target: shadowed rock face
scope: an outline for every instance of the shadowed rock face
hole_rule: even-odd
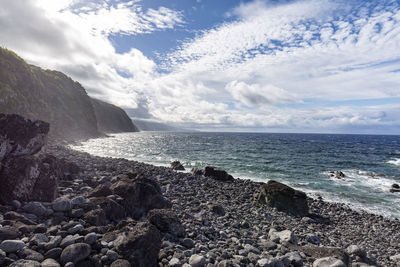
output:
[[[91,99],[92,103],[97,119],[97,125],[99,130],[103,132],[109,133],[124,132],[135,132],[139,131],[137,127],[133,123],[124,110],[114,105],[95,99]]]
[[[305,193],[294,189],[284,184],[271,180],[267,184],[263,184],[260,188],[260,192],[258,198],[259,203],[266,204],[279,210],[287,212],[296,216],[308,216],[308,210],[307,197]]]
[[[49,124],[42,121],[33,121],[22,117],[18,115],[10,115],[0,114],[0,203],[8,203],[14,200],[27,201],[31,200],[46,201],[51,201],[57,196],[58,184],[61,174],[59,161],[55,157],[41,153],[42,147],[45,145],[49,128]]]

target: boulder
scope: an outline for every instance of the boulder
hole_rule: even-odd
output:
[[[161,238],[158,229],[153,225],[147,222],[143,222],[137,223],[133,222],[128,224],[121,229],[106,233],[101,240],[108,242],[113,241],[116,250],[121,257],[129,261],[132,266],[145,267],[158,266],[157,261],[159,251],[161,247]]]
[[[58,194],[58,186],[61,175],[57,159],[50,155],[38,155],[34,156],[25,156],[6,158],[2,163],[2,168],[0,172],[0,184],[2,185],[0,188],[0,202],[9,203],[14,200],[24,201],[24,202],[37,200],[36,201],[52,202]]]
[[[96,197],[94,198],[90,198],[89,201],[90,202],[101,207],[105,213],[107,219],[111,220],[112,221],[116,221],[124,217],[125,215],[125,209],[119,204],[113,200],[109,198],[105,197]]]
[[[0,203],[10,203],[15,200],[27,202],[34,200],[51,202],[58,194],[57,188],[61,175],[59,160],[52,156],[42,153],[42,147],[45,145],[49,128],[49,124],[45,122],[26,119],[18,115],[8,115],[0,114],[0,185]]]
[[[175,236],[181,237],[185,236],[185,230],[178,218],[176,214],[173,211],[164,209],[155,209],[148,212],[147,217],[150,223],[151,223],[157,227],[161,232],[167,232]]]
[[[224,182],[228,181],[232,181],[235,179],[230,175],[226,172],[227,171],[214,167],[210,166],[206,166],[204,170],[204,176],[209,177],[211,177],[216,180],[220,181],[224,181]]]
[[[391,193],[400,192],[400,188],[399,184],[394,183],[394,185],[393,183],[390,190],[389,190]]]
[[[124,207],[127,214],[131,216],[135,219],[138,219],[146,214],[149,210],[154,209],[158,209],[167,208],[171,207],[171,203],[162,196],[160,187],[156,181],[146,178],[137,178],[133,180],[129,179],[127,176],[123,176],[110,187],[113,193],[123,198],[121,203]]]
[[[19,230],[17,228],[10,226],[2,226],[4,227],[0,227],[0,242],[4,240],[17,239],[20,235],[21,234]]]
[[[0,249],[7,253],[11,253],[16,252],[21,249],[25,247],[26,246],[24,242],[20,240],[5,240],[0,243]]]
[[[87,197],[89,198],[94,197],[106,197],[112,194],[112,192],[110,188],[104,185],[100,184],[90,192],[89,192]]]
[[[100,208],[86,212],[83,218],[84,221],[89,224],[95,226],[103,226],[107,224],[107,220],[106,215],[104,210]]]
[[[184,166],[178,161],[173,161],[172,163],[171,161],[170,167],[171,169],[176,170],[185,170]]]
[[[281,211],[284,211],[293,215],[302,217],[308,215],[308,210],[307,197],[305,193],[301,191],[292,188],[284,184],[277,182],[273,180],[269,180],[267,184],[262,184],[260,187],[260,192],[258,196],[258,202],[264,204],[274,207]]]
[[[71,210],[72,208],[71,200],[68,198],[64,197],[60,197],[56,199],[55,199],[53,203],[52,202],[52,207],[54,211],[59,212],[67,212]]]
[[[202,169],[196,168],[192,168],[191,173],[197,175],[204,175],[204,170]]]
[[[50,127],[48,123],[38,120],[30,120],[15,114],[0,114],[0,163],[5,158],[12,157],[33,155],[39,152],[45,144]]]
[[[196,254],[193,254],[189,259],[189,263],[191,267],[202,267],[206,265],[206,258],[200,255]]]

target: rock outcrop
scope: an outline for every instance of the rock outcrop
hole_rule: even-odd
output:
[[[210,166],[206,166],[204,170],[204,176],[209,177],[211,177],[216,180],[225,182],[234,180],[235,179],[224,170],[214,167]]]
[[[260,187],[260,192],[258,196],[258,202],[264,204],[277,208],[279,210],[284,211],[296,216],[308,216],[308,210],[307,197],[305,193],[294,189],[284,184],[277,182],[273,180],[269,180],[267,184],[262,184]]]
[[[0,114],[0,202],[5,203],[9,203],[13,200],[26,201],[34,200],[43,201],[51,201],[57,196],[58,184],[62,176],[59,160],[52,156],[46,154],[41,151],[45,144],[49,127],[48,123],[41,121],[33,121],[17,115],[10,115]]]
[[[116,106],[102,101],[97,99],[91,99],[97,121],[97,125],[99,130],[106,133],[127,132],[135,132],[139,131],[127,114],[126,114],[124,110]]]

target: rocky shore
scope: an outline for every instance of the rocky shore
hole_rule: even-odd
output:
[[[24,194],[25,200],[15,200],[0,206],[0,266],[113,266],[183,266],[187,267],[216,266],[400,266],[400,222],[365,213],[356,212],[342,205],[309,198],[303,193],[278,183],[263,184],[247,180],[235,179],[221,170],[209,168],[204,171],[196,170],[195,174],[178,172],[170,168],[154,166],[124,159],[102,158],[71,150],[62,145],[48,144],[46,151],[59,160],[61,175],[57,185],[57,194],[54,200],[34,201]],[[279,194],[273,203],[265,198],[266,194]],[[49,167],[49,163],[39,161],[41,165]]]

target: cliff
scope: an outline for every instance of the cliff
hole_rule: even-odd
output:
[[[135,132],[139,131],[137,127],[133,124],[131,120],[124,110],[116,106],[102,101],[97,99],[91,99],[97,119],[97,126],[100,131],[108,133],[123,132]]]
[[[13,52],[4,48],[0,48],[0,113],[11,114],[18,114],[31,119],[37,119],[51,123],[49,137],[70,140],[97,137],[101,136],[102,134],[98,127],[98,122],[92,100],[87,94],[85,90],[80,84],[64,74],[57,71],[47,70],[28,64]],[[118,113],[123,119],[118,118],[114,113],[111,115],[114,119],[125,120],[126,115],[122,110]]]

